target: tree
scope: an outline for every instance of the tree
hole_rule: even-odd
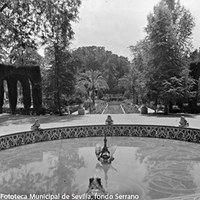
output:
[[[111,93],[115,91],[117,91],[118,85],[118,81],[117,77],[118,71],[117,73],[116,65],[109,60],[104,64],[105,71],[104,69],[103,76],[105,77],[105,81],[106,80],[109,87],[109,92]]]
[[[90,46],[88,47],[81,47],[73,51],[73,56],[78,59],[79,59],[80,63],[79,64],[79,72],[83,72],[92,70],[95,71],[99,70],[98,71],[102,72],[102,76],[105,78],[110,89],[110,92],[118,90],[118,79],[122,77],[130,68],[130,63],[127,58],[114,54],[110,51],[105,50],[105,48],[103,47]]]
[[[62,35],[63,41],[65,45],[69,42],[67,38],[72,38],[73,32],[70,21],[76,21],[78,12],[78,8],[81,2],[80,0],[41,0],[8,0],[2,0],[0,3],[0,33],[1,37],[0,41],[6,48],[10,48],[14,45],[20,45],[24,48],[28,46],[36,47],[39,41],[35,39],[40,39],[39,43],[40,42],[43,44],[47,43],[51,38],[51,41],[57,41],[57,37]],[[60,32],[58,35],[58,29]]]
[[[132,93],[133,97],[132,95],[133,99],[133,104],[137,104],[137,95],[136,91],[137,83],[138,79],[137,81],[138,75],[136,69],[132,68],[134,69],[130,70],[130,72],[124,75],[124,76],[120,78],[118,83],[119,87],[128,88],[128,90]]]
[[[25,49],[19,46],[14,46],[11,51],[8,57],[9,59],[9,63],[18,66],[38,65],[38,66],[42,65],[43,61],[43,57],[39,54],[35,48],[28,47],[26,48]]]
[[[151,90],[148,90],[149,86],[149,84],[147,84],[149,81],[149,74],[150,70],[149,66],[150,54],[150,46],[149,42],[146,37],[144,40],[140,40],[135,46],[130,46],[130,49],[132,53],[133,57],[132,64],[131,62],[132,71],[135,75],[136,83],[137,83],[135,89],[136,89],[137,97],[138,101],[142,103],[146,103],[147,99],[147,94],[149,97],[149,91]]]
[[[199,49],[195,49],[194,51],[190,53],[190,56],[191,62],[200,62],[200,47]]]
[[[38,28],[39,30],[39,20],[41,21],[37,12],[41,12],[36,10],[40,7],[36,7],[37,1],[27,0],[28,1],[18,0],[12,0],[10,1],[6,0],[2,0],[0,3],[0,39],[1,45],[8,49],[17,44],[21,44],[19,45],[24,48],[27,46],[32,46],[30,47],[36,46],[35,38],[33,37],[37,34],[36,31]]]
[[[180,5],[179,1],[172,0],[170,1],[166,0],[162,0],[158,5],[154,7],[154,12],[148,16],[148,24],[146,28],[147,36],[150,43],[150,61],[149,59],[150,66],[149,77],[151,88],[156,88],[158,94],[160,98],[165,104],[165,112],[167,115],[170,101],[180,98],[183,94],[182,92],[184,88],[184,79],[182,78],[183,72],[187,73],[188,63],[187,55],[190,50],[190,38],[194,24],[193,19],[189,11]]]
[[[73,58],[69,52],[61,50],[56,52],[57,54],[57,60],[58,58],[57,64],[60,68],[56,68],[55,57],[54,59],[55,51],[55,50],[53,46],[49,46],[49,47],[45,49],[45,67],[43,75],[44,94],[45,102],[47,102],[48,106],[56,112],[59,112],[59,114],[62,114],[61,108],[63,107],[70,95],[72,95],[75,89],[75,83],[76,67],[75,67]],[[56,71],[56,69],[58,70],[60,71]],[[58,94],[59,91],[59,96]]]
[[[73,53],[72,53],[75,58],[79,59],[80,62],[79,69],[80,72],[91,70],[98,70],[102,72],[103,70],[102,64],[107,60],[107,57],[109,53],[110,52],[106,51],[104,47],[89,46],[87,47],[80,47],[73,51]]]
[[[62,0],[58,0],[53,2],[47,2],[47,8],[48,8],[45,12],[44,19],[46,25],[42,27],[43,31],[42,38],[43,42],[49,44],[50,48],[52,48],[54,64],[52,66],[52,70],[55,78],[53,79],[54,91],[55,91],[54,96],[54,101],[60,115],[62,115],[61,108],[61,104],[60,100],[63,90],[63,84],[61,84],[63,79],[66,78],[69,80],[68,85],[73,85],[73,78],[70,78],[73,73],[69,73],[70,69],[66,74],[62,72],[66,70],[67,64],[66,59],[70,57],[67,54],[67,49],[69,44],[69,40],[72,39],[74,33],[73,33],[70,21],[75,21],[77,17],[78,11],[78,7],[80,4],[79,0],[74,1],[70,0],[66,1]],[[67,76],[65,77],[64,74]],[[66,87],[69,88],[71,87]]]
[[[66,55],[68,48],[69,42],[72,38],[74,34],[71,24],[72,21],[76,21],[78,16],[78,9],[80,5],[81,1],[79,0],[28,0],[27,1],[21,0],[14,0],[10,1],[4,0],[0,2],[0,41],[8,50],[14,46],[21,47],[25,49],[27,46],[36,47],[38,44],[50,46],[53,50],[54,63],[52,66],[52,70],[56,78],[52,79],[54,82],[54,88],[56,92],[54,96],[57,101],[55,102],[61,116],[61,111],[60,98],[62,94],[61,87],[59,78],[63,75],[59,73],[66,67],[66,60],[61,59],[64,53]]]
[[[97,91],[101,89],[108,89],[108,87],[107,83],[103,77],[101,72],[96,70],[95,71],[91,70],[89,71],[84,72],[86,73],[80,73],[77,80],[77,86],[79,87],[83,87],[83,85],[90,94],[93,104],[94,106],[95,104],[95,93],[96,89]]]
[[[130,63],[127,58],[126,58],[122,56],[119,57],[119,56],[115,54],[111,54],[113,55],[110,55],[107,61],[103,64],[104,72],[103,74],[105,78],[107,81],[108,85],[110,89],[109,91],[110,93],[114,93],[118,91],[119,91],[119,85],[118,83],[119,79],[125,75],[125,73],[127,73],[130,68]]]

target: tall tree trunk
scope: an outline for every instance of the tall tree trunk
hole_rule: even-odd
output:
[[[173,111],[173,104],[170,100],[169,105],[169,113],[172,113]]]
[[[61,108],[60,99],[60,93],[58,89],[57,91],[57,96],[56,94],[57,98],[57,101],[58,105],[59,115],[62,116]]]
[[[134,97],[135,91],[134,86],[132,86],[133,99],[133,105],[136,104],[136,94]]]
[[[93,84],[92,89],[92,101],[94,107],[95,105],[95,88]]]
[[[158,99],[156,95],[155,97],[155,108],[154,109],[155,113],[157,113],[157,109]]]
[[[165,102],[164,109],[164,114],[167,115],[169,114],[169,102]]]
[[[0,115],[2,112],[2,108],[4,101],[4,89],[3,80],[0,80]]]
[[[60,92],[59,77],[59,68],[58,55],[57,55],[59,52],[58,53],[59,49],[59,48],[57,44],[54,44],[54,48],[55,60],[55,80],[56,84],[55,82],[56,88],[56,105],[57,103],[56,108],[57,106],[59,114],[61,117],[62,113],[61,111],[60,96]]]
[[[138,94],[136,94],[136,105],[140,104],[139,103]]]

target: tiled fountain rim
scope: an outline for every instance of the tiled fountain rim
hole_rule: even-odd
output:
[[[115,125],[95,125],[73,126],[59,127],[39,130],[35,131],[28,131],[10,134],[8,135],[0,136],[0,151],[3,150],[28,144],[33,144],[33,143],[49,141],[63,139],[73,138],[94,137],[99,137],[104,135],[105,130],[108,136],[118,136],[139,137],[160,138],[178,140],[188,142],[200,143],[200,129],[186,128],[177,127],[173,126],[151,125],[145,125],[131,124],[133,125],[125,124],[119,124]],[[192,195],[163,199],[162,200],[196,200],[200,198],[200,194],[194,194]]]
[[[75,138],[92,137],[103,137],[106,130],[107,136],[119,136],[140,137],[159,138],[166,139],[170,139],[184,141],[189,142],[200,143],[200,129],[188,128],[184,128],[173,126],[154,125],[124,124],[116,124],[114,125],[91,125],[71,126],[51,128],[34,131],[29,131],[21,132],[0,136],[0,151],[3,150],[28,144],[33,144],[33,143],[49,141],[63,139]]]

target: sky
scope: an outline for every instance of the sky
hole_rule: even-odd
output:
[[[73,49],[84,46],[104,46],[106,50],[111,51],[116,54],[127,57],[131,60],[131,53],[128,46],[134,45],[140,40],[144,38],[145,34],[144,29],[147,24],[147,18],[148,14],[152,12],[154,7],[161,0],[82,0],[81,6],[79,10],[79,22],[72,25],[74,32],[75,32],[74,39],[72,42],[71,47]],[[192,40],[194,48],[200,48],[200,0],[180,0],[181,4],[182,5],[191,12],[192,16],[194,17],[195,27],[193,30]]]

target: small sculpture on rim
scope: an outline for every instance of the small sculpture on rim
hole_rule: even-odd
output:
[[[189,124],[183,115],[182,117],[181,115],[179,123],[179,127],[185,128],[189,127]]]
[[[37,119],[35,119],[35,121],[33,125],[31,126],[31,130],[34,131],[41,130],[39,120]]]
[[[109,114],[106,120],[106,125],[113,125],[113,121],[110,115]]]

